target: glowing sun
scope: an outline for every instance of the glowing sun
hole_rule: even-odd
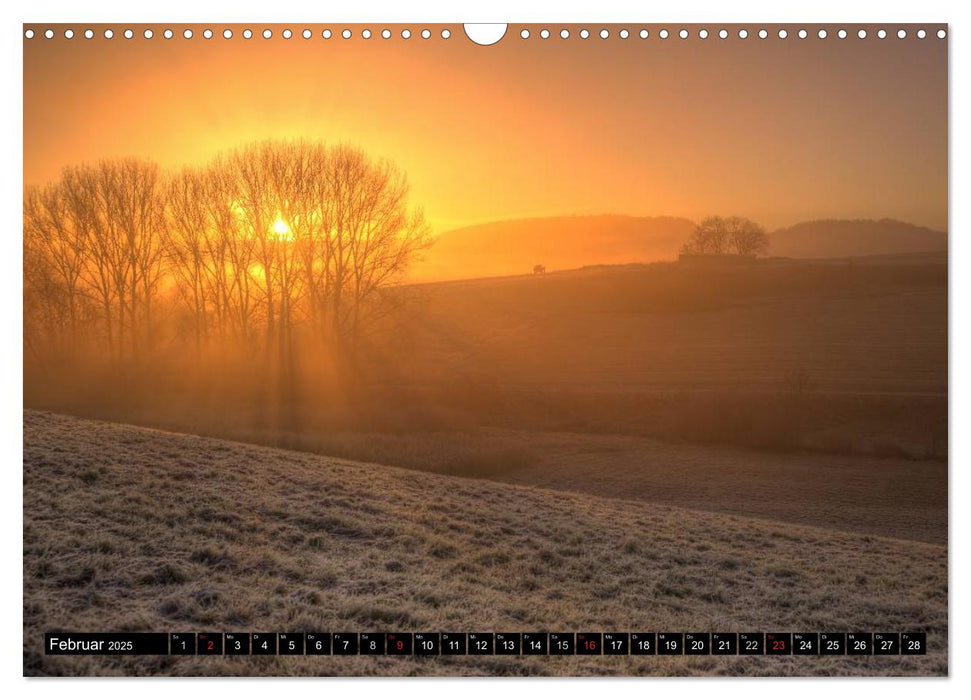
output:
[[[273,232],[279,240],[286,241],[292,240],[293,236],[292,231],[288,224],[281,218],[277,218],[272,227]]]

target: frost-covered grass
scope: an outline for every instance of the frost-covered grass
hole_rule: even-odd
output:
[[[30,411],[24,413],[24,673],[31,675],[319,675],[598,675],[602,674],[675,675],[938,675],[947,673],[947,551],[943,546],[770,522],[629,501],[439,475]],[[573,631],[582,629],[609,631],[927,631],[929,654],[925,657],[453,657],[431,658],[362,657],[242,658],[145,657],[47,657],[42,654],[43,632],[56,629],[82,631]]]

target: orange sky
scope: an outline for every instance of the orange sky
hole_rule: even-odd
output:
[[[53,179],[63,165],[104,157],[139,155],[171,167],[205,160],[218,151],[249,140],[299,136],[352,143],[395,161],[409,173],[414,197],[437,231],[487,220],[558,214],[611,213],[700,217],[712,213],[747,215],[772,228],[814,218],[896,218],[943,230],[947,229],[947,43],[931,35],[925,39],[875,38],[836,38],[799,40],[789,25],[790,38],[758,40],[751,25],[748,39],[658,39],[656,26],[647,40],[632,38],[600,40],[596,24],[589,39],[551,37],[522,40],[515,25],[495,47],[476,47],[456,25],[449,40],[394,37],[363,39],[320,38],[322,26],[312,25],[314,39],[280,37],[241,39],[242,26],[218,24],[215,38],[181,38],[182,24],[171,41],[155,26],[155,38],[125,40],[118,25],[113,39],[83,39],[79,25],[72,40],[39,36],[24,42],[24,167],[26,184]],[[225,26],[235,30],[231,41],[220,36]]]

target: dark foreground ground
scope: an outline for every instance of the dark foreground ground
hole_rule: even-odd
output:
[[[425,473],[43,413],[24,412],[24,671],[25,675],[947,675],[947,551],[945,546],[607,498]],[[923,657],[567,657],[342,658],[45,657],[41,651],[44,631],[202,631],[220,631],[664,630],[741,631],[927,631],[929,654]]]

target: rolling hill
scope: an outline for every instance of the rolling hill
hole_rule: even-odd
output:
[[[696,224],[688,219],[673,217],[600,216],[571,216],[500,221],[443,232],[412,270],[409,279],[419,282],[529,274],[535,265],[543,265],[549,271],[576,269],[587,266],[653,262],[676,259],[682,244],[688,240]],[[939,252],[947,252],[947,234],[896,220],[846,220],[828,219],[802,222],[771,232],[769,254],[778,257],[809,258],[835,258]]]
[[[947,550],[944,546],[433,474],[32,411],[24,411],[24,671],[25,675],[947,675]],[[684,656],[240,657],[51,657],[41,653],[45,630],[185,631],[215,631],[649,631],[912,630],[928,632],[927,656]]]
[[[628,263],[675,259],[680,248],[692,232],[695,223],[683,218],[605,215],[601,216],[571,216],[500,221],[463,228],[441,234],[412,271],[411,279],[424,281],[522,274],[530,273],[535,265],[544,265],[549,271],[580,268],[587,265]]]
[[[770,254],[774,256],[802,258],[825,258],[932,252],[946,252],[948,243],[946,233],[891,219],[873,220],[840,220],[831,219],[804,222],[770,233]]]

